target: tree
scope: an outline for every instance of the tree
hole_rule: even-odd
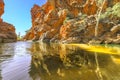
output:
[[[95,37],[97,37],[98,36],[98,26],[99,26],[99,20],[100,20],[100,16],[103,9],[104,5],[105,4],[106,0],[102,0],[102,1],[100,0],[98,1],[101,6],[99,7],[97,16],[96,16],[96,20],[98,21],[96,22],[96,26],[95,26]],[[100,2],[99,2],[100,1]]]

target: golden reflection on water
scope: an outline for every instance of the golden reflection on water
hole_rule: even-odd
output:
[[[114,47],[107,45],[103,46],[99,45],[95,45],[83,44],[68,44],[66,45],[71,45],[69,46],[74,45],[72,46],[80,47],[80,48],[88,51],[101,53],[106,54],[116,54],[120,55],[120,45],[119,47],[113,46]]]
[[[0,45],[0,80],[25,80],[120,80],[120,46],[118,45],[98,45],[78,44],[60,44],[50,43],[32,42],[19,42],[15,43],[12,43],[8,44]]]
[[[36,42],[32,46],[29,50],[33,53],[30,54],[32,55],[31,68],[29,73],[33,79],[34,80],[40,79],[43,80],[81,80],[119,80],[120,78],[120,68],[119,70],[120,65],[118,64],[120,60],[120,50],[119,52],[120,47],[108,46],[93,45],[81,44],[56,44],[50,43],[48,44]],[[116,57],[117,55],[117,59]]]

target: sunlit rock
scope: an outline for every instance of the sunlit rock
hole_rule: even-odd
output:
[[[0,0],[0,18],[4,12],[4,4],[3,0]]]
[[[15,32],[15,27],[11,24],[4,22],[1,18],[1,17],[4,12],[4,4],[3,0],[0,0],[0,43],[3,42],[15,42],[17,40],[17,36]]]
[[[119,27],[114,28],[120,23],[119,18],[120,20],[119,13],[119,4],[120,0],[105,0],[107,1],[101,0],[65,0],[48,0],[43,6],[33,5],[35,6],[31,9],[32,21],[32,28],[29,30],[24,38],[24,39],[29,40],[37,40],[51,42],[70,43],[88,43],[93,41],[97,41],[95,43],[99,41],[99,43],[115,43],[116,39],[118,39],[117,36],[119,33],[120,32]],[[95,36],[96,30],[96,24],[97,26],[97,36]],[[120,41],[116,42],[119,43],[119,42]],[[100,16],[99,14],[100,12]]]

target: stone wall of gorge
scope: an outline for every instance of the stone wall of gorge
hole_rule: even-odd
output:
[[[4,5],[5,5],[3,0],[0,0],[0,43],[11,42],[15,42],[17,40],[17,36],[15,32],[15,27],[11,24],[4,22],[1,17],[3,15],[4,11]]]
[[[120,13],[119,15],[120,9],[120,0],[49,0],[42,6],[34,5],[32,9],[31,10],[32,21],[32,25],[31,29],[28,30],[25,37],[23,38],[26,40],[38,40],[48,42],[53,42],[72,43],[120,43]]]

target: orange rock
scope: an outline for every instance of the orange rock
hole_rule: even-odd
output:
[[[4,4],[3,0],[0,0],[0,18],[4,12]]]
[[[3,23],[0,23],[0,35],[1,33],[0,38],[4,40],[1,42],[8,42],[11,41],[9,42],[13,42],[16,41],[17,37],[17,35],[16,35],[14,26],[5,22],[1,22]],[[5,38],[6,41],[4,41]],[[8,41],[6,40],[10,40]]]
[[[3,42],[13,42],[17,40],[17,36],[15,32],[15,27],[11,24],[4,22],[3,21],[1,18],[1,17],[4,12],[4,4],[3,0],[0,0],[0,43]]]
[[[37,25],[38,20],[36,20],[38,19],[36,18],[41,16],[40,10],[41,10],[40,6],[36,5],[35,4],[31,10],[32,22],[32,23],[33,28],[36,24]]]
[[[0,23],[3,22],[3,21],[0,17]]]
[[[98,9],[98,8],[95,1],[91,4],[91,1],[89,1],[88,4],[85,5],[85,7],[83,7],[83,13],[90,15],[92,15],[96,14],[96,13]]]
[[[46,38],[46,41],[56,41],[55,39],[57,39],[57,41],[63,41],[63,43],[65,39],[65,42],[79,42],[86,43],[93,39],[97,39],[95,38],[102,40],[99,42],[103,42],[103,43],[108,39],[115,39],[117,34],[119,34],[119,29],[114,33],[110,32],[111,29],[114,25],[119,23],[119,18],[115,18],[115,17],[111,15],[113,17],[108,17],[102,20],[100,19],[98,26],[98,34],[96,38],[95,35],[95,34],[96,18],[97,17],[100,6],[98,6],[98,1],[96,0],[48,0],[43,6],[33,5],[35,6],[31,9],[32,21],[32,27],[28,33],[26,34],[25,39],[38,40],[45,40]],[[112,7],[115,3],[120,2],[120,0],[113,0],[109,1],[106,1],[104,5],[102,10],[102,14],[105,13],[105,12],[108,7]],[[110,21],[113,22],[113,23],[108,22]],[[115,37],[113,37],[114,35]]]
[[[50,13],[48,12],[55,9],[55,3],[53,2],[47,2],[43,7],[45,11],[45,14]],[[50,0],[52,1],[54,0]]]

